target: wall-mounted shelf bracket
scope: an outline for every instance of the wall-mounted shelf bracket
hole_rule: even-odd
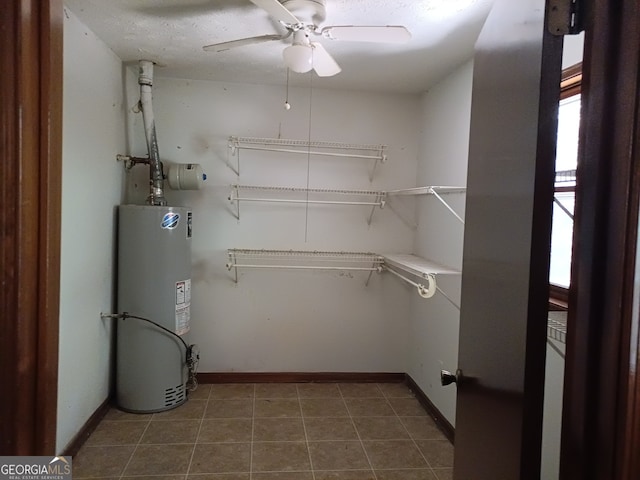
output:
[[[385,192],[377,191],[326,189],[293,187],[271,186],[237,185],[231,185],[231,191],[228,199],[231,203],[236,205],[236,218],[240,221],[240,201],[255,202],[318,204],[345,205],[362,205],[373,207],[367,221],[370,226],[376,207],[382,208],[386,205]],[[258,197],[244,195],[244,191],[261,191],[266,192],[266,196]],[[343,198],[343,200],[338,200],[334,198]]]
[[[386,193],[390,196],[395,195],[403,196],[412,195],[434,195],[455,217],[459,221],[464,225],[464,220],[449,204],[442,196],[443,194],[465,193],[466,189],[465,187],[451,186],[425,186],[423,187],[417,187],[413,188],[387,191]]]
[[[436,275],[456,275],[461,273],[458,270],[452,269],[414,255],[404,254],[383,254],[384,263],[383,269],[417,288],[418,294],[424,298],[431,298],[437,291],[441,294],[455,307],[459,310],[459,305],[454,301],[436,284]],[[427,281],[427,284],[416,282],[407,277],[405,274],[411,275]]]
[[[378,144],[356,144],[320,141],[312,141],[283,139],[229,136],[228,145],[232,156],[236,156],[237,160],[235,173],[240,176],[240,150],[252,150],[333,157],[372,160],[373,166],[368,176],[372,182],[379,163],[385,163],[387,159],[386,151],[387,145]]]
[[[573,221],[574,217],[573,213],[568,210],[555,195],[553,200],[556,205]]]
[[[369,272],[366,284],[367,286],[373,272],[382,272],[383,257],[377,254],[368,252],[347,252],[284,250],[274,250],[228,249],[228,262],[226,266],[229,271],[234,270],[234,281],[238,283],[238,269],[282,269],[338,271],[360,271]]]

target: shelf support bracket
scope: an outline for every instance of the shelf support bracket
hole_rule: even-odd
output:
[[[379,207],[380,209],[384,208],[385,204],[384,194],[382,193],[378,193],[376,197],[375,203],[372,207],[372,209],[367,222],[368,226],[370,226],[371,225],[373,216],[375,212],[376,207]]]
[[[563,212],[573,221],[574,219],[574,215],[559,201],[557,197],[555,197],[555,195],[553,200]]]
[[[457,219],[464,225],[465,223],[464,221],[455,211],[434,189],[435,188],[430,188],[429,193],[433,194]]]
[[[237,164],[236,168],[232,165],[231,161],[228,156],[227,163],[230,169],[239,177],[240,175],[240,150],[237,138],[235,137],[229,137],[228,144],[228,151],[230,154],[230,156],[237,156],[236,164]]]
[[[405,225],[415,231],[418,227],[417,223],[414,222],[406,218],[404,214],[396,207],[395,208],[392,200],[391,202],[391,197],[389,197],[390,200],[387,205],[389,206],[390,210],[394,212],[400,219]],[[399,202],[398,202],[400,206],[403,203]]]
[[[367,279],[365,283],[365,287],[368,287],[371,278],[374,271],[374,270],[379,273],[381,273],[382,269],[382,267],[375,262],[372,264],[372,268],[368,275]]]
[[[238,284],[238,274],[237,263],[235,253],[233,253],[229,252],[228,255],[229,261],[226,265],[226,267],[229,271],[234,270],[234,283]]]
[[[236,208],[236,212],[234,215],[238,222],[240,221],[240,202],[239,197],[238,186],[237,185],[233,185],[230,193],[228,199],[232,205],[233,204],[235,203]]]
[[[379,153],[379,158],[376,158],[373,165],[372,169],[369,175],[369,178],[370,182],[373,182],[377,168],[379,163],[386,163],[387,158],[386,154],[384,154],[382,150]]]
[[[459,312],[460,310],[460,306],[453,301],[439,286],[436,286],[436,290],[445,297],[445,299],[449,301]]]

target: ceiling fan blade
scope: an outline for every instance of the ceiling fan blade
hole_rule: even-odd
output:
[[[274,34],[265,35],[241,39],[203,46],[203,50],[207,51],[220,52],[228,50],[232,48],[261,43],[276,40],[281,40],[290,36],[291,32],[284,35]]]
[[[273,18],[286,24],[297,24],[301,23],[294,15],[277,0],[250,0],[251,2],[265,10]]]
[[[353,41],[383,43],[405,43],[409,41],[411,37],[411,33],[403,26],[330,26],[322,29],[321,34],[325,37],[334,40]]]
[[[341,68],[333,58],[319,42],[311,42],[313,49],[313,57],[312,55],[313,68],[319,77],[327,77],[335,75],[341,72]]]

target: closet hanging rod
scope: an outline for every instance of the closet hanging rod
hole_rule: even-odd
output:
[[[315,193],[337,194],[342,195],[375,196],[385,196],[385,191],[363,190],[331,189],[323,188],[310,188],[300,187],[278,186],[267,186],[247,185],[235,184],[230,187],[236,190],[241,189],[286,192]]]
[[[430,287],[426,287],[422,284],[415,282],[385,265],[383,265],[383,270],[391,273],[404,281],[417,288],[418,294],[423,298],[430,298],[434,295],[436,291],[443,295],[447,301],[453,305],[456,309],[460,310],[460,306],[453,301],[436,283],[436,274],[427,274],[426,278]]]
[[[321,148],[341,150],[353,150],[382,152],[388,147],[383,144],[359,144],[335,142],[286,139],[281,139],[254,137],[247,137],[229,136],[229,146],[232,148],[246,148],[247,145],[258,146],[289,146],[303,148]]]
[[[367,206],[371,207],[371,211],[368,217],[367,222],[370,226],[376,207],[383,208],[386,204],[384,192],[374,191],[343,190],[294,187],[255,186],[239,185],[231,185],[232,190],[228,198],[231,203],[236,205],[236,218],[240,221],[240,205],[241,201],[256,202],[285,203],[296,204],[313,204],[346,205]],[[247,197],[239,195],[241,189],[296,193],[303,193],[307,194],[307,198],[303,199],[299,198],[280,198],[258,197]],[[365,196],[374,197],[374,199],[369,201],[359,200],[346,200],[312,199],[308,198],[309,193],[314,194],[324,194],[354,196],[364,197]]]
[[[369,252],[330,251],[308,250],[286,250],[264,249],[228,249],[228,253],[240,256],[281,257],[302,257],[329,258],[349,260],[373,260],[382,263],[383,257],[375,253]]]
[[[375,160],[379,160],[384,163],[387,158],[383,155],[370,155],[356,154],[333,152],[310,151],[306,150],[296,150],[279,148],[259,147],[254,147],[244,146],[240,148],[247,150],[266,151],[286,153],[303,153],[312,155],[336,157],[351,158]]]
[[[381,207],[385,204],[382,201],[376,202],[341,201],[323,200],[307,200],[285,199],[256,198],[249,197],[234,197],[229,199],[233,201],[266,202],[269,203],[290,203],[313,204],[349,205],[379,206]]]
[[[466,187],[460,186],[423,186],[421,187],[417,187],[404,189],[390,190],[386,191],[387,194],[392,195],[424,195],[433,194],[437,192],[441,194],[458,193],[466,193]]]
[[[384,266],[383,269],[388,272],[392,273],[392,274],[413,286],[417,288],[418,294],[423,298],[431,298],[435,293],[437,287],[436,282],[435,275],[429,274],[427,278],[428,285],[426,288],[423,284],[415,282],[403,275],[388,267],[389,266]]]
[[[322,266],[300,265],[283,265],[261,264],[237,264],[227,263],[227,269],[230,270],[233,268],[252,268],[285,269],[298,269],[319,270],[362,271],[380,271],[379,267],[361,267],[339,266]]]
[[[367,286],[373,272],[381,272],[383,260],[382,256],[368,252],[339,252],[317,251],[274,250],[228,249],[229,262],[225,265],[230,272],[233,268],[235,272],[235,282],[238,282],[238,269],[244,268],[267,269],[321,270],[328,271],[359,271],[370,272],[365,285]],[[262,259],[271,261],[267,263],[260,263]],[[274,263],[278,261],[283,263]]]
[[[369,174],[369,180],[372,182],[379,163],[385,163],[387,159],[386,150],[387,146],[382,144],[359,144],[319,141],[245,137],[229,136],[228,146],[232,156],[237,156],[236,174],[240,176],[240,156],[239,151],[242,149],[264,151],[332,157],[373,160],[373,166]]]

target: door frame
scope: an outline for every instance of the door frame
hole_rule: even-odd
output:
[[[61,0],[10,0],[5,2],[0,20],[0,124],[3,128],[0,132],[0,258],[1,276],[0,303],[2,307],[0,318],[0,380],[3,390],[0,401],[0,455],[50,455],[55,453],[58,363],[58,338],[60,253],[62,108],[63,6]]]
[[[637,251],[640,192],[640,7],[636,0],[605,1],[594,0],[587,3],[588,15],[585,27],[585,50],[583,66],[581,127],[577,176],[572,283],[569,293],[569,304],[561,452],[561,479],[640,479],[640,432],[639,313],[639,294],[633,283],[638,276]]]
[[[640,398],[638,292],[633,289],[640,189],[640,136],[638,68],[640,61],[640,13],[636,0],[620,0],[614,7],[604,0],[592,0],[586,35],[583,82],[584,102],[581,155],[582,170],[577,189],[574,282],[570,297],[561,469],[563,478],[640,478],[640,461],[632,453],[640,450]],[[9,388],[0,397],[0,443],[3,454],[51,454],[55,449],[57,395],[62,139],[62,53],[63,7],[61,0],[8,0],[0,17],[0,58],[3,74],[0,78],[0,118],[3,128],[0,138],[0,189],[1,267],[0,382]],[[615,128],[600,119],[617,120]],[[606,154],[609,146],[616,156]],[[610,177],[608,170],[621,173]]]

